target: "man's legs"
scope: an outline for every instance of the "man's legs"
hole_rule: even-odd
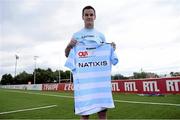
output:
[[[101,120],[106,120],[107,119],[106,112],[107,114],[107,109],[106,109],[104,110],[103,110],[99,112],[98,113],[98,118]]]
[[[83,115],[82,117],[81,115],[81,120],[88,120],[89,119],[89,115]]]
[[[106,112],[107,114],[107,109],[105,109],[97,113],[98,114],[98,118],[101,120],[106,120],[107,119]],[[81,115],[81,120],[88,120],[89,119],[89,115],[83,115],[82,117]]]

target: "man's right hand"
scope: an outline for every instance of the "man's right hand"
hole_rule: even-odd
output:
[[[65,50],[65,56],[68,57],[70,51],[76,44],[77,42],[78,41],[72,38],[70,42],[67,46]]]

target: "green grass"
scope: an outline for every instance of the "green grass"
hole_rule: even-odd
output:
[[[11,90],[10,90],[0,89],[0,113],[3,112],[25,109],[39,107],[53,105],[58,105],[55,107],[37,110],[19,112],[0,115],[0,119],[73,119],[79,119],[80,117],[74,114],[73,102],[73,98],[59,97],[62,96],[68,96],[72,97],[73,95],[72,93],[68,92],[56,92],[34,91]],[[116,109],[109,109],[108,112],[108,119],[180,119],[180,106],[168,106],[162,105],[142,104],[138,104],[122,102],[115,102]],[[139,96],[135,94],[122,94],[114,93],[113,95],[115,100],[136,101],[143,102],[166,103],[180,104],[180,95],[167,95],[163,97],[153,96]],[[95,119],[97,119],[97,115],[95,114],[91,116],[90,117],[90,118]],[[30,93],[32,94],[27,94]]]

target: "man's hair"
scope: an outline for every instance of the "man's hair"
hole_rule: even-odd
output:
[[[82,17],[84,14],[85,9],[93,9],[93,10],[96,16],[96,14],[95,9],[91,6],[85,6],[82,11]]]

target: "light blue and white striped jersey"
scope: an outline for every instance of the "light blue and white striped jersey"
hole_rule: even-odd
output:
[[[114,104],[112,96],[111,85],[111,68],[112,64],[115,65],[118,63],[118,59],[115,53],[114,54],[114,50],[110,44],[103,44],[99,46],[78,44],[73,48],[72,48],[65,64],[65,66],[71,69],[73,73],[74,83],[73,81],[74,86],[75,114],[82,115],[87,115],[95,113],[100,111],[106,108],[114,108]]]
[[[79,31],[73,34],[73,38],[79,42],[83,42],[82,41],[87,45],[87,44],[91,44],[92,45],[94,41],[96,43],[94,44],[99,44],[103,42],[106,42],[105,37],[102,33],[94,29],[88,29],[84,28]]]

